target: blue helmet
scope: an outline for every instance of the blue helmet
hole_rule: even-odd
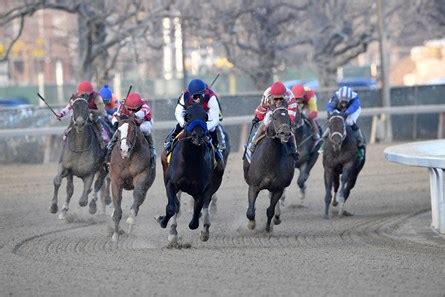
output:
[[[187,87],[188,92],[193,96],[199,94],[204,94],[205,90],[207,86],[202,80],[198,79],[194,79],[190,81]]]
[[[350,87],[345,86],[341,86],[337,92],[336,90],[336,95],[339,99],[340,100],[348,101],[348,102],[352,99],[357,96],[357,93],[353,91]]]
[[[99,93],[103,100],[106,104],[110,102],[112,98],[112,92],[108,85],[104,85],[101,89]]]

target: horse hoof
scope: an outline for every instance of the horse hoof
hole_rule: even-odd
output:
[[[329,220],[330,218],[328,214],[325,214],[323,217],[324,219]]]
[[[336,207],[338,204],[338,202],[337,201],[333,201],[332,204],[332,206]]]
[[[132,224],[130,225],[135,224],[135,220],[134,217],[130,216],[129,216],[126,221],[127,224]]]
[[[88,200],[86,199],[81,199],[80,201],[79,199],[79,204],[81,207],[85,207],[88,203]]]
[[[209,237],[209,233],[207,232],[201,231],[200,240],[204,242],[208,241]]]
[[[352,216],[353,216],[353,214],[345,210],[343,212],[343,216],[347,217]]]
[[[199,219],[197,220],[192,219],[192,220],[189,224],[189,228],[192,230],[194,230],[198,228],[199,226]]]
[[[111,202],[111,198],[112,197],[108,196],[106,197],[105,197],[104,201],[106,205],[110,205],[112,201]]]
[[[248,229],[253,230],[254,230],[256,225],[256,221],[254,220],[249,220],[248,224],[247,225]]]
[[[94,200],[91,200],[90,204],[89,205],[89,213],[91,214],[95,214],[97,212],[97,208],[96,204]]]
[[[168,242],[171,243],[176,243],[178,239],[178,238],[177,234],[169,234],[168,237]]]
[[[272,225],[268,224],[266,226],[266,231],[267,233],[271,233],[273,230],[273,229]]]
[[[281,224],[282,221],[281,220],[279,216],[275,216],[274,219],[274,224],[277,225]]]
[[[50,213],[54,214],[57,213],[58,209],[58,205],[56,204],[51,204],[50,209],[49,207]]]
[[[117,242],[118,240],[119,235],[118,232],[114,232],[112,236],[112,240],[113,242]]]
[[[161,228],[166,228],[167,226],[168,220],[167,223],[164,216],[157,216],[159,217],[155,217],[155,219],[159,224]]]
[[[66,216],[67,210],[63,209],[59,215],[58,217],[61,221],[62,220],[66,219]]]

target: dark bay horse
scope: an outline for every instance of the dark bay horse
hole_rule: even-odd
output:
[[[199,221],[202,210],[203,216],[203,228],[200,238],[203,242],[209,240],[209,228],[211,224],[209,212],[209,205],[212,199],[212,195],[216,193],[221,183],[225,165],[223,160],[216,162],[214,156],[214,152],[211,145],[207,128],[207,114],[201,105],[195,104],[187,108],[185,115],[186,124],[184,128],[183,137],[179,139],[172,152],[170,162],[167,162],[166,153],[165,151],[161,158],[164,171],[164,182],[168,199],[165,216],[158,216],[157,220],[162,228],[166,228],[170,218],[173,218],[168,238],[169,242],[173,243],[177,241],[177,224],[176,220],[180,207],[180,202],[177,195],[179,191],[184,192],[192,196],[194,200],[194,207],[193,216],[189,224],[189,228],[193,230],[199,228]]]
[[[138,214],[139,208],[144,201],[148,190],[152,185],[155,179],[156,171],[156,166],[150,166],[150,150],[147,142],[143,134],[137,126],[133,117],[129,117],[121,116],[118,125],[118,140],[111,153],[110,168],[110,173],[112,193],[112,197],[114,209],[112,217],[115,224],[114,232],[112,237],[113,241],[117,241],[119,234],[119,224],[122,217],[122,210],[121,206],[123,190],[133,190],[133,202],[127,222],[130,226],[130,233],[135,222],[135,218]]]
[[[304,117],[301,111],[299,109],[296,113],[295,125],[294,127],[296,142],[299,154],[299,160],[295,163],[295,167],[299,169],[299,174],[297,182],[300,192],[300,199],[302,200],[305,198],[306,188],[305,184],[309,177],[311,169],[312,169],[318,159],[319,153],[318,151],[321,145],[321,140],[316,145],[316,141],[313,139],[312,134],[313,133],[310,125]]]
[[[325,188],[325,211],[324,218],[329,219],[329,208],[332,198],[332,187],[334,187],[334,198],[333,207],[340,203],[339,215],[352,215],[344,209],[344,205],[350,194],[350,190],[354,187],[359,173],[365,164],[365,157],[359,158],[357,150],[357,143],[356,139],[353,135],[352,130],[349,126],[345,124],[345,118],[338,112],[333,112],[328,119],[328,125],[329,133],[327,138],[323,155],[324,176]],[[340,185],[340,191],[337,198],[337,192]]]
[[[59,215],[59,219],[64,219],[68,210],[70,200],[74,191],[73,176],[77,176],[83,180],[84,186],[83,192],[79,202],[80,207],[88,205],[88,195],[91,191],[91,187],[95,175],[98,174],[95,182],[93,196],[89,206],[89,210],[91,214],[95,213],[97,209],[96,203],[97,199],[97,194],[103,184],[106,175],[106,171],[103,165],[105,154],[105,150],[100,148],[100,143],[94,131],[94,126],[90,118],[90,113],[86,97],[79,97],[72,101],[73,114],[71,120],[63,147],[62,154],[58,166],[58,172],[54,179],[54,193],[50,210],[51,214],[58,212],[58,191],[63,178],[67,177],[67,195],[66,200]]]
[[[278,107],[272,111],[271,118],[271,122],[266,130],[266,137],[257,146],[252,156],[250,164],[245,158],[244,163],[244,178],[249,186],[248,195],[248,200],[249,204],[246,215],[249,221],[248,226],[249,229],[254,229],[256,224],[255,219],[255,202],[260,191],[266,188],[270,193],[270,205],[267,211],[267,220],[266,231],[270,232],[272,228],[271,223],[272,218],[275,214],[274,224],[281,224],[280,214],[275,212],[275,208],[286,187],[290,186],[295,170],[295,162],[288,145],[288,142],[291,136],[291,127],[287,107]]]

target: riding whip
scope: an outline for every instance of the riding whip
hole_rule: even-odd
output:
[[[211,88],[219,77],[220,75],[220,73],[218,73],[210,85],[209,88]]]
[[[38,92],[37,94],[38,96],[46,105],[52,112],[58,119],[59,117],[58,115],[54,110],[46,101]]]

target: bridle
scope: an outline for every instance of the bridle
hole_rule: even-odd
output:
[[[85,122],[82,126],[82,128],[86,126],[91,124],[89,121],[89,111],[88,107],[86,111],[83,115],[82,113],[82,118],[86,119],[85,120]],[[70,105],[74,112],[74,104],[79,101],[84,101],[88,106],[88,101],[84,98],[80,97],[78,98],[77,98],[70,103]],[[74,125],[76,128],[76,133],[79,133],[78,128],[75,117],[74,118],[74,113],[73,111],[72,121]]]
[[[333,119],[337,118],[341,119],[343,126],[343,133],[337,131],[333,132],[330,129],[329,134],[329,138],[332,142],[332,140],[335,135],[339,135],[341,137],[341,141],[343,141],[346,137],[347,135],[345,121],[344,117],[340,115],[334,115],[329,118],[329,122],[330,124]]]
[[[129,148],[128,150],[128,154],[130,157],[135,146],[137,139],[137,128],[133,127],[130,136],[130,127],[131,125],[135,125],[134,121],[129,119],[129,120],[122,121],[124,125],[126,122],[128,125],[127,137],[119,137],[120,144],[121,143],[124,141],[126,141]],[[122,125],[122,124],[120,125],[121,127]]]
[[[273,139],[274,138],[278,138],[279,134],[278,130],[283,127],[288,126],[290,130],[290,123],[288,124],[282,123],[277,130],[277,126],[275,122],[276,118],[275,117],[275,113],[278,111],[283,110],[287,112],[287,108],[283,106],[279,107],[278,107],[273,110],[271,115],[272,119],[272,122],[271,120],[274,130],[274,135],[270,135],[269,133],[266,133],[266,136]]]

